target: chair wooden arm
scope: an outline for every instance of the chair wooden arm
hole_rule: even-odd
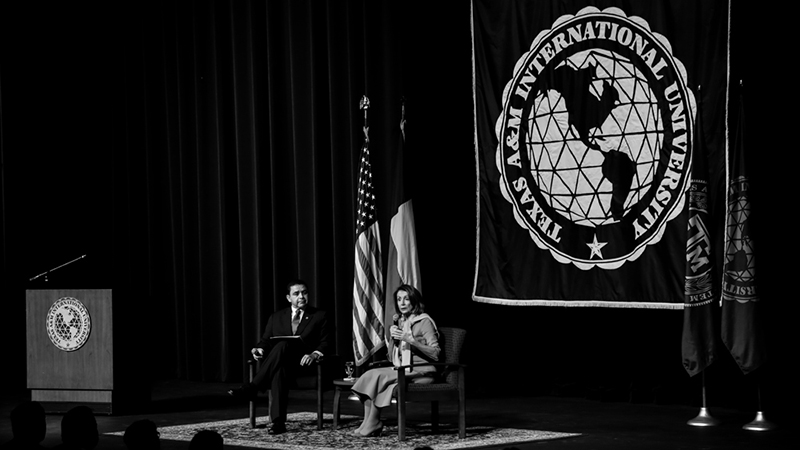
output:
[[[396,367],[397,370],[402,369],[409,368],[413,369],[413,367],[418,366],[426,366],[445,367],[449,367],[464,368],[468,367],[464,364],[458,363],[436,362],[427,362],[414,365],[407,365]]]
[[[368,369],[384,367],[387,367],[393,365],[392,361],[386,360],[380,360],[382,361],[377,361],[369,363],[368,365]]]

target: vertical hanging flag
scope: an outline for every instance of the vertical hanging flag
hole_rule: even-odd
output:
[[[684,317],[682,339],[682,353],[684,369],[692,376],[698,374],[714,361],[716,338],[713,315],[714,309],[712,282],[712,270],[713,266],[711,237],[707,226],[709,222],[708,185],[708,174],[702,116],[702,97],[698,89],[698,104],[693,147],[696,149],[692,161],[692,175],[688,195],[689,214],[687,228]]]
[[[723,130],[727,114],[725,96],[728,80],[729,0],[713,0],[678,4],[670,0],[639,2],[612,0],[598,2],[583,0],[476,0],[472,2],[473,84],[477,199],[476,262],[472,300],[500,305],[684,309],[685,291],[687,192],[690,188],[696,99],[689,80],[703,81],[707,129]],[[723,157],[725,137],[708,136],[709,175],[720,176]]]
[[[405,115],[405,101],[401,105],[401,113],[400,130],[396,155],[393,203],[396,208],[395,213],[391,220],[386,280],[385,323],[390,323],[395,312],[395,301],[392,297],[395,291],[400,285],[407,284],[416,288],[421,291],[421,278],[417,252],[417,247],[413,207],[411,197],[405,188],[405,128],[406,124]]]
[[[755,277],[755,257],[751,221],[750,184],[745,172],[744,137],[744,112],[743,99],[740,94],[739,114],[734,147],[730,165],[730,176],[728,184],[725,244],[722,292],[722,318],[721,333],[723,341],[744,374],[748,374],[758,368],[765,359],[765,343],[760,321],[761,310]]]
[[[383,298],[383,281],[381,263],[380,232],[377,217],[370,159],[367,115],[369,107],[369,99],[363,95],[359,106],[364,112],[364,141],[361,152],[357,199],[354,282],[353,297],[353,340],[355,361],[359,366],[384,345]]]

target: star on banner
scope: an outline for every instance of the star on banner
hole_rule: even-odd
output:
[[[608,242],[598,242],[595,234],[592,243],[585,244],[591,249],[590,259],[596,256],[601,259],[603,258],[601,250]]]

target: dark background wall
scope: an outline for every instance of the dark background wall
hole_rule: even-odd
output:
[[[109,287],[128,293],[122,308],[135,312],[137,342],[152,363],[149,379],[178,378],[234,382],[242,377],[241,358],[269,314],[281,305],[282,282],[297,274],[311,280],[319,305],[335,312],[338,354],[350,355],[349,323],[352,282],[352,219],[357,149],[361,143],[358,98],[367,90],[374,104],[371,132],[374,149],[392,146],[400,94],[409,98],[409,145],[425,298],[439,325],[468,328],[467,357],[471,393],[515,392],[586,396],[603,400],[699,404],[699,379],[686,376],[680,358],[681,313],[676,311],[492,306],[471,301],[475,248],[475,164],[473,144],[469,2],[455,2],[300,2],[280,36],[330,55],[326,73],[288,71],[301,64],[275,52],[277,27],[260,3],[201,2],[50,4],[44,7],[2,4],[0,79],[2,99],[2,315],[6,327],[2,390],[25,389],[24,292],[32,276],[86,253],[89,257],[51,276],[50,286]],[[782,107],[792,86],[777,65],[786,33],[779,15],[739,0],[733,4],[732,77],[744,79],[748,89],[748,152],[754,189],[759,279],[768,316],[769,362],[753,376],[743,377],[725,351],[708,372],[711,405],[754,409],[756,381],[762,380],[768,409],[787,415],[795,397],[791,358],[795,351],[793,286],[790,269],[794,238],[785,222],[791,215],[791,133],[794,115]],[[237,112],[242,104],[226,105],[224,90],[213,108],[219,116],[195,121],[188,130],[172,123],[184,111],[206,111],[204,93],[186,110],[180,105],[198,81],[184,71],[245,60],[253,62],[253,91],[231,91],[231,101],[252,97],[253,115]],[[305,160],[320,154],[326,159],[313,165],[326,184],[307,196],[299,187],[296,204],[283,198],[282,154],[295,159],[293,180],[310,173]],[[195,134],[191,144],[197,164],[235,183],[221,182],[219,190],[204,190],[208,174],[176,179],[173,172],[186,169],[187,159],[171,132]],[[302,89],[274,83],[301,78],[310,86],[332,85],[309,95],[308,103],[326,111],[287,107],[293,119],[282,122],[266,105],[290,105]],[[328,34],[310,43],[296,40],[304,18],[328,27]],[[210,124],[219,124],[221,142],[230,135],[235,143],[204,151]],[[182,195],[208,200],[210,192],[221,197],[186,210]],[[274,188],[247,181],[241,170],[250,167]],[[390,162],[376,156],[376,178],[389,173]],[[251,210],[241,206],[249,199],[237,187],[262,196]],[[233,89],[239,78],[219,75],[216,86]],[[292,8],[283,2],[269,2],[270,16]],[[241,48],[228,44],[270,41],[272,46]],[[251,132],[241,132],[238,117],[249,117]],[[154,98],[175,106],[170,110],[146,103]],[[204,33],[202,29],[225,30],[232,38]],[[219,226],[192,225],[214,216]],[[226,49],[212,60],[202,49]],[[220,205],[218,215],[203,212],[207,204]],[[206,233],[224,242],[208,246]],[[261,143],[241,144],[248,133]],[[379,211],[387,228],[390,211]],[[388,180],[379,187],[378,194],[388,192]],[[308,119],[315,128],[296,125]],[[324,136],[307,136],[322,128]],[[215,278],[205,270],[224,272]],[[261,67],[264,53],[272,59]]]

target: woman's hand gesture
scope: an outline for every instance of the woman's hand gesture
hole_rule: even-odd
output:
[[[393,339],[410,343],[414,341],[413,337],[410,332],[405,332],[400,328],[394,325],[390,329],[390,333]]]

